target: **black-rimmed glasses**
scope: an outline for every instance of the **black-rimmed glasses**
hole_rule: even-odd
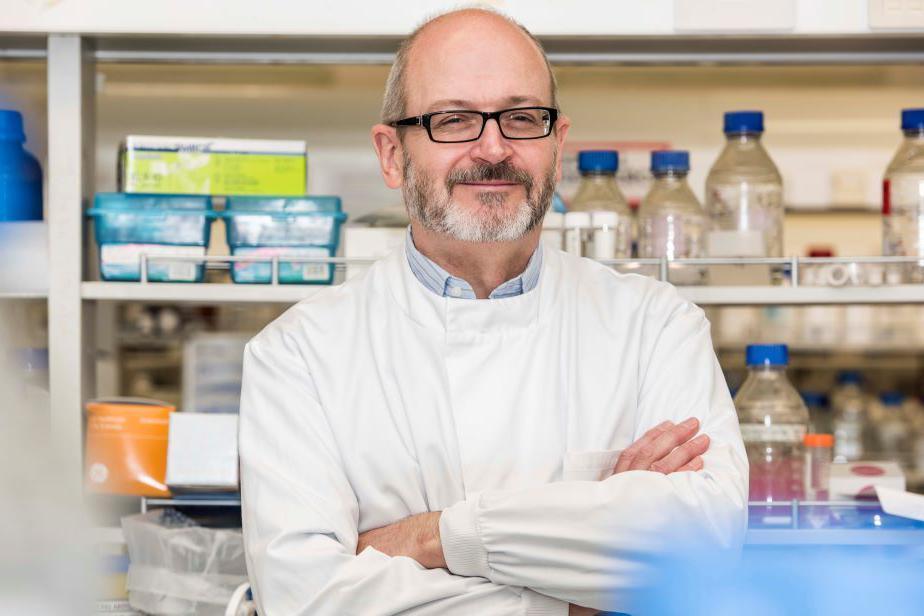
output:
[[[537,139],[549,136],[558,117],[558,109],[546,107],[519,107],[491,112],[485,112],[470,110],[452,110],[428,113],[391,122],[390,126],[424,126],[431,140],[438,143],[456,143],[476,141],[480,138],[488,121],[494,119],[498,124],[501,133],[505,138],[515,140]]]

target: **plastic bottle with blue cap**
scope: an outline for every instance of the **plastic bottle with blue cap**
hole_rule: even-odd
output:
[[[23,145],[26,141],[22,116],[19,112],[12,110],[0,110],[0,222],[42,220],[42,171],[37,159],[24,149]]]
[[[716,257],[782,257],[783,243],[783,224],[782,177],[761,143],[764,127],[763,113],[759,111],[732,111],[724,114],[724,129],[726,145],[710,170],[706,181],[705,204],[712,226],[709,236],[708,247],[709,255]]]
[[[689,186],[686,179],[690,169],[689,153],[685,151],[665,150],[651,152],[651,171],[655,178],[639,209],[638,218],[638,257],[643,258],[665,258],[670,259],[700,258],[705,255],[704,244],[708,222],[705,212]],[[702,267],[671,267],[671,281],[680,284],[702,284],[704,277]]]
[[[883,255],[890,256],[921,257],[920,261],[904,265],[894,265],[887,268],[889,282],[924,283],[924,108],[912,108],[901,111],[901,129],[904,134],[904,140],[885,171],[882,194],[883,240]]]
[[[629,258],[631,254],[631,245],[632,213],[625,198],[616,181],[616,176],[619,166],[618,152],[611,150],[586,150],[578,153],[578,168],[582,178],[576,194],[571,203],[569,212],[588,212],[591,216],[591,225],[593,229],[590,248],[587,255],[597,259]]]
[[[772,502],[804,498],[804,451],[803,438],[807,431],[809,422],[808,410],[799,394],[786,377],[786,368],[789,362],[787,345],[778,344],[748,345],[746,352],[746,363],[750,373],[734,399],[750,467],[750,500]]]

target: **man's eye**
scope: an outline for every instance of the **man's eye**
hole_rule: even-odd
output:
[[[517,114],[510,117],[509,120],[510,121],[518,123],[524,123],[535,124],[539,122],[538,117],[528,114]]]
[[[451,116],[440,117],[435,125],[439,127],[457,126],[457,125],[470,123],[472,121],[470,117],[459,115],[449,115]]]

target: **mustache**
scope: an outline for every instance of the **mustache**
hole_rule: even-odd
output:
[[[529,173],[512,165],[507,161],[495,164],[479,164],[467,169],[457,169],[450,172],[446,178],[446,187],[450,192],[455,186],[461,183],[494,182],[505,182],[522,184],[528,192],[532,190],[533,180]]]

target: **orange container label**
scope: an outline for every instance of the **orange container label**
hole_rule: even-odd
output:
[[[162,402],[127,399],[94,401],[87,404],[87,432],[85,470],[85,483],[87,490],[92,492],[144,496],[169,496],[165,479],[169,424],[169,414],[175,410],[172,406]]]

